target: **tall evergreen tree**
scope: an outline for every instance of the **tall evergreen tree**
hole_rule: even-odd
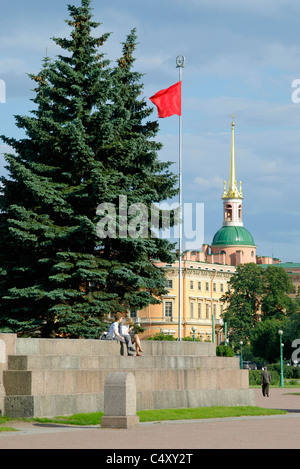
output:
[[[2,136],[3,140],[15,150],[15,154],[6,154],[9,176],[2,179],[0,226],[0,330],[13,331],[22,334],[38,331],[44,336],[85,337],[97,337],[103,325],[103,319],[108,313],[141,308],[158,301],[157,297],[165,291],[164,275],[150,262],[153,257],[170,260],[173,246],[168,242],[153,238],[120,236],[121,217],[116,219],[116,236],[100,239],[97,232],[99,220],[98,205],[108,203],[116,207],[121,196],[127,196],[128,205],[143,203],[150,209],[152,203],[174,196],[176,179],[169,170],[169,164],[159,163],[157,153],[161,146],[153,141],[158,129],[157,122],[144,122],[151,112],[140,96],[142,86],[139,81],[142,75],[132,71],[133,54],[136,38],[133,30],[123,47],[123,55],[114,68],[98,50],[108,38],[108,33],[96,38],[91,33],[100,24],[92,21],[91,0],[81,0],[80,7],[68,6],[70,18],[67,22],[72,29],[70,39],[53,38],[65,53],[52,61],[46,57],[40,74],[31,76],[36,83],[34,103],[36,107],[31,116],[16,116],[16,125],[25,130],[26,137],[19,140]]]

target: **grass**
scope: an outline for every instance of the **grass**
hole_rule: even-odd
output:
[[[272,384],[270,385],[270,389],[280,388],[281,389],[288,389],[290,390],[295,389],[299,390],[300,386],[299,384],[295,386],[295,385],[290,384],[285,381],[284,382],[284,387],[279,386],[279,384]],[[253,384],[249,385],[249,389],[261,389],[261,385],[251,385]]]
[[[204,419],[249,416],[281,415],[286,413],[286,411],[272,409],[268,409],[252,406],[235,406],[233,407],[208,407],[194,408],[172,409],[146,410],[136,412],[142,422],[147,422],[171,420]],[[100,425],[101,417],[105,414],[102,412],[95,413],[82,413],[69,416],[60,416],[53,418],[12,419],[5,417],[0,417],[0,431],[12,431],[15,429],[3,425],[8,422],[21,421],[70,425],[87,426],[95,426]]]
[[[4,424],[11,421],[12,420],[8,417],[0,417],[0,432],[14,431],[16,430],[10,427],[6,427],[5,425],[2,424]]]
[[[207,407],[195,408],[150,410],[137,412],[141,422],[153,421],[174,420],[199,419],[219,418],[234,417],[249,416],[272,415],[284,414],[287,412],[279,410],[268,409],[252,406],[236,406],[232,407]]]
[[[5,432],[18,431],[15,429],[10,427],[0,426],[0,434],[1,432]]]

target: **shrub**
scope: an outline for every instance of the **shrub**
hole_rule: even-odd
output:
[[[283,374],[285,379],[300,379],[300,367],[289,366],[285,364],[283,366]],[[269,371],[273,370],[280,374],[280,363],[275,363],[268,366]]]
[[[230,346],[226,345],[218,345],[216,348],[216,355],[218,356],[229,357],[233,357],[234,355],[234,351]]]
[[[249,370],[249,385],[261,385],[261,371],[259,370]],[[271,384],[274,385],[278,385],[280,380],[280,376],[278,372],[274,370],[271,370],[269,366],[268,369],[270,371],[271,375]]]
[[[257,370],[249,370],[249,385],[260,385],[261,383],[261,371]]]
[[[156,334],[155,335],[148,338],[147,340],[164,341],[175,341],[176,339],[171,335],[166,335],[161,332]]]
[[[194,338],[196,339],[192,338],[194,337],[188,336],[184,338],[182,338],[182,341],[193,341],[200,342],[200,339],[198,338]]]

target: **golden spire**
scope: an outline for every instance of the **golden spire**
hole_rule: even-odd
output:
[[[229,184],[227,192],[226,190],[226,183],[224,180],[224,187],[223,198],[243,198],[241,188],[241,181],[240,184],[240,190],[238,190],[236,179],[236,175],[235,152],[234,129],[235,126],[234,121],[234,114],[232,114],[232,119],[231,142],[231,156],[230,161]]]

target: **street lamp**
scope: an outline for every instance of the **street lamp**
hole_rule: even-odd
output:
[[[212,329],[213,343],[217,342],[216,341],[215,336],[215,315],[216,314],[212,313]]]
[[[282,387],[284,387],[283,367],[283,348],[282,337],[283,331],[281,330],[279,330],[278,333],[280,337],[280,382],[279,386]]]
[[[195,326],[194,325],[191,329],[193,337],[193,341],[195,341],[195,334],[197,330]]]
[[[240,355],[240,368],[243,369],[243,362],[242,351],[243,341],[240,341],[241,350]]]

